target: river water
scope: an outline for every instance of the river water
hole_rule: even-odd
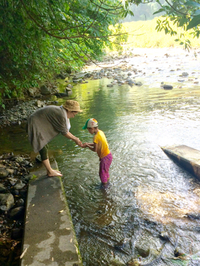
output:
[[[94,117],[98,120],[100,129],[105,132],[113,155],[113,160],[110,170],[110,186],[105,189],[101,189],[98,168],[99,163],[97,155],[88,149],[83,149],[61,136],[56,137],[50,144],[50,149],[56,157],[59,167],[63,174],[63,181],[84,265],[88,266],[111,265],[125,265],[132,260],[137,259],[141,265],[200,265],[200,219],[188,219],[187,214],[200,214],[200,181],[178,166],[166,156],[160,147],[175,145],[186,145],[200,150],[200,83],[200,54],[193,51],[189,53],[178,49],[147,50],[137,49],[133,58],[122,60],[128,66],[133,67],[140,71],[131,75],[135,80],[142,82],[142,86],[117,85],[106,87],[113,80],[105,78],[97,80],[91,80],[87,83],[74,86],[71,98],[78,100],[84,112],[71,119],[71,132],[85,142],[92,142],[92,135],[82,128],[88,118]],[[18,144],[22,134],[21,130],[16,134],[9,133],[5,143],[9,146],[11,142],[18,152],[30,152],[31,149],[25,139],[23,145]],[[165,90],[160,86],[162,82],[173,85],[173,90]],[[187,77],[181,76],[183,72],[189,73]]]

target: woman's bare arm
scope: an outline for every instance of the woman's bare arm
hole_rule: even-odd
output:
[[[69,139],[73,140],[78,146],[82,147],[83,144],[82,143],[79,138],[78,138],[71,133],[69,132],[67,132],[64,136],[68,138]]]

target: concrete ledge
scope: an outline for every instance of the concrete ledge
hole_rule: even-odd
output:
[[[196,177],[200,180],[200,151],[193,148],[189,147],[185,145],[179,145],[181,146],[162,147],[161,147],[164,152],[174,161],[178,163],[178,164]]]
[[[43,167],[38,170],[31,173],[35,178],[30,181],[28,191],[26,214],[24,236],[24,241],[21,259],[21,266],[45,266],[49,265],[54,266],[82,266],[82,262],[69,210],[63,188],[62,181],[59,177],[47,178],[45,169]],[[54,169],[58,167],[55,162],[52,165]]]

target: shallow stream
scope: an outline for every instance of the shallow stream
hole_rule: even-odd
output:
[[[112,80],[105,78],[98,80],[91,80],[87,83],[78,85],[73,88],[73,93],[70,98],[75,98],[80,104],[84,112],[71,119],[71,132],[85,142],[92,142],[92,136],[82,128],[88,118],[93,117],[99,121],[99,128],[105,132],[113,155],[113,162],[110,169],[110,186],[106,189],[101,188],[98,173],[99,160],[96,154],[87,149],[82,149],[62,136],[57,137],[50,143],[50,148],[56,159],[63,176],[64,185],[83,261],[85,266],[113,265],[117,261],[125,265],[132,260],[137,259],[141,265],[200,265],[200,219],[188,219],[187,214],[200,214],[200,181],[181,168],[168,158],[160,147],[175,145],[187,145],[196,149],[200,150],[200,83],[200,54],[188,53],[181,50],[141,50],[137,49],[134,58],[123,60],[128,64],[141,70],[136,76],[132,75],[135,80],[142,82],[143,86],[115,85],[111,87],[106,87]],[[19,152],[30,152],[31,148],[26,139],[24,129],[20,127],[13,132],[1,132],[0,141],[3,150],[13,149]],[[173,90],[165,90],[160,86],[162,82],[173,85]],[[187,77],[182,76],[183,71],[189,73]]]

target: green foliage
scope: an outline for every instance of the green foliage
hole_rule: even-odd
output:
[[[199,28],[200,22],[200,0],[193,1],[187,0],[154,0],[152,4],[158,8],[154,11],[153,15],[162,15],[166,19],[158,20],[158,24],[156,29],[159,31],[163,31],[167,34],[170,34],[172,36],[176,34],[176,30],[173,29],[179,27],[184,31],[193,30],[190,34],[193,37],[199,37],[200,27]],[[189,40],[185,40],[183,35],[179,35],[176,40],[187,49],[190,49],[190,44]],[[142,4],[153,1],[145,1],[139,0],[141,1],[137,1],[137,5],[142,7],[147,5],[141,5]],[[136,2],[133,0],[125,0],[132,4]],[[149,13],[144,8],[145,15]],[[148,16],[144,19],[143,20],[148,20]],[[134,12],[135,6],[132,11]]]
[[[114,27],[111,27],[113,33],[111,38],[110,39],[110,44],[109,46],[111,50],[114,50],[119,52],[119,53],[123,51],[123,44],[127,42],[128,38],[128,33],[124,30],[123,29],[123,24],[118,24]]]
[[[166,19],[161,21],[163,22],[158,21],[157,29],[158,31],[163,30],[167,33],[171,34],[172,36],[174,33],[172,27],[169,26],[169,21],[173,21],[173,24],[177,26],[177,27],[181,27],[184,31],[193,30],[190,34],[191,35],[198,38],[199,36],[200,26],[199,28],[200,22],[200,2],[199,0],[195,1],[181,0],[170,0],[172,1],[165,0],[166,4],[162,4],[159,0],[155,0],[160,4],[161,8],[158,11],[153,14],[163,12],[166,14],[162,16]],[[185,49],[190,49],[190,41],[188,40],[183,40],[184,36],[182,35],[183,36],[179,36],[178,41],[179,40],[181,45],[184,45]]]
[[[4,104],[1,99],[15,97],[23,97],[28,87],[39,86],[43,81],[51,78],[56,74],[70,67],[73,70],[78,70],[87,62],[91,60],[99,60],[103,54],[105,46],[109,44],[109,37],[112,33],[109,26],[114,25],[129,12],[120,0],[105,0],[101,1],[95,0],[75,0],[71,1],[61,0],[2,0],[0,3],[0,85],[1,91],[0,98],[1,100],[0,105]]]
[[[187,31],[188,30],[195,27],[200,24],[200,15],[197,15],[193,17],[189,23],[187,27]]]
[[[38,176],[34,174],[33,174],[31,178],[32,181],[38,178]]]

